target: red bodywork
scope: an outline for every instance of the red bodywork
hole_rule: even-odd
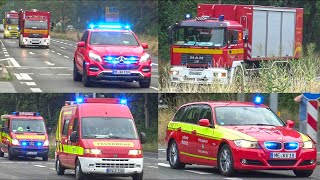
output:
[[[23,37],[42,38],[49,38],[50,26],[50,12],[38,11],[19,11],[19,25],[20,33]],[[41,29],[39,30],[37,29],[33,29],[25,28],[25,22],[26,20],[35,21],[46,21],[47,23],[47,25],[46,30]],[[38,36],[33,36],[35,34]]]
[[[208,134],[200,135],[205,132],[209,132],[207,128],[196,124],[190,124],[186,127],[192,127],[192,129],[178,127],[178,131],[167,129],[166,136],[166,140],[167,148],[172,140],[176,141],[179,151],[179,158],[182,163],[213,166],[217,167],[218,152],[222,144],[228,144],[232,152],[234,164],[234,168],[238,170],[264,170],[268,169],[281,170],[312,170],[316,168],[316,163],[304,165],[300,164],[305,161],[316,160],[317,156],[317,151],[315,147],[311,149],[302,149],[302,137],[299,132],[286,126],[223,126],[224,130],[215,132],[215,128],[220,128],[215,124],[217,124],[215,112],[215,107],[227,107],[225,106],[234,107],[238,106],[245,107],[258,107],[254,104],[245,102],[197,102],[183,105],[181,108],[189,105],[201,104],[201,105],[209,105],[212,111],[213,127],[214,125],[212,133],[208,135],[212,137],[207,138]],[[285,163],[291,163],[289,162],[280,162],[270,158],[270,152],[288,152],[288,150],[267,150],[264,145],[264,141],[279,141],[279,138],[282,138],[281,142],[293,142],[291,141],[299,142],[299,147],[296,151],[296,158],[294,163],[290,165]],[[258,142],[261,148],[253,149],[238,147],[228,135],[239,135],[238,132],[255,138]],[[240,162],[243,159],[259,162],[259,164],[251,165],[253,164],[247,165]],[[208,153],[205,158],[199,158],[195,156],[203,156],[203,154],[199,152],[199,148]],[[187,136],[189,137],[188,141],[188,145],[186,145],[183,136]],[[193,154],[194,157],[180,153],[181,151]],[[266,105],[259,105],[258,108],[268,108]],[[168,148],[167,150],[167,161],[169,159]],[[191,135],[186,133],[188,131],[192,131]],[[230,129],[232,133],[226,135]],[[293,159],[281,159],[285,161]],[[240,135],[241,139],[246,139]],[[203,142],[205,142],[205,146],[203,146]]]

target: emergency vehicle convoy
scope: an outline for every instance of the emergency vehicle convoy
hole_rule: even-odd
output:
[[[45,124],[44,118],[39,115],[39,113],[33,112],[14,112],[10,115],[1,115],[0,144],[0,157],[4,157],[4,153],[8,153],[8,159],[12,160],[19,157],[42,157],[43,161],[48,161],[49,141]]]
[[[264,60],[272,60],[276,62],[280,60],[284,60],[297,59],[301,57],[302,47],[303,8],[293,8],[247,5],[199,4],[197,10],[197,17],[191,20],[191,14],[186,14],[186,19],[169,27],[168,33],[171,46],[170,50],[171,64],[172,67],[170,72],[171,82],[176,83],[211,84],[215,81],[223,84],[234,81],[235,73],[240,73],[244,76],[245,66],[254,67],[259,67],[259,61]]]
[[[74,64],[73,79],[76,81],[83,81],[84,86],[88,87],[92,85],[92,81],[99,81],[103,80],[116,81],[124,81],[129,82],[138,81],[141,88],[149,88],[151,81],[151,57],[145,50],[149,46],[145,43],[140,43],[137,37],[128,25],[114,24],[105,24],[95,25],[91,24],[89,29],[85,31],[81,40],[78,44],[74,57]]]
[[[294,174],[299,177],[307,177],[311,175],[316,167],[317,152],[314,142],[307,136],[293,129],[295,123],[289,120],[285,123],[265,105],[261,104],[261,97],[256,97],[254,103],[246,102],[197,102],[184,105],[178,110],[173,119],[168,125],[166,134],[167,150],[167,159],[171,167],[175,169],[184,168],[186,164],[195,164],[213,166],[218,167],[222,175],[227,176],[233,176],[237,170],[293,170]]]
[[[44,47],[48,49],[50,44],[50,34],[49,36],[50,28],[50,12],[45,12],[34,9],[33,10],[27,11],[19,11],[19,24],[20,34],[19,43],[19,47],[23,48],[27,46],[35,46]]]
[[[141,132],[139,136],[138,135],[133,117],[127,105],[125,99],[101,98],[88,98],[86,99],[78,98],[76,104],[69,105],[62,108],[56,133],[56,150],[55,155],[57,175],[63,175],[66,169],[75,169],[76,179],[84,179],[91,174],[97,174],[109,176],[131,176],[135,180],[141,180],[143,177],[143,162],[142,145],[146,140],[145,134]]]
[[[18,18],[18,12],[11,10],[13,11],[7,12],[5,12],[5,16],[3,20],[4,30],[4,39],[9,38],[14,37],[12,38],[17,38],[19,37]]]

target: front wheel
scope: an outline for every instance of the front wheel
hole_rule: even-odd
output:
[[[235,171],[234,167],[234,163],[232,153],[230,147],[226,144],[221,147],[221,148],[218,155],[218,167],[221,174],[225,176],[230,176],[234,175]]]
[[[4,152],[2,152],[1,148],[0,150],[0,157],[4,157]]]
[[[79,180],[85,180],[86,178],[86,174],[82,172],[81,165],[79,160],[77,160],[77,162],[75,170],[76,179]]]
[[[84,65],[83,71],[83,75],[82,80],[85,87],[91,87],[92,85],[92,83],[89,76],[87,74],[86,68]]]
[[[133,175],[132,178],[134,180],[142,180],[143,178],[143,172],[141,172],[141,173]]]
[[[15,157],[14,156],[12,152],[10,147],[8,147],[8,159],[10,160],[14,160]]]
[[[44,161],[48,161],[48,156],[44,156],[46,157],[42,157],[43,162]]]
[[[298,177],[308,177],[312,175],[314,170],[293,170],[294,174]]]
[[[79,72],[76,65],[76,62],[74,62],[73,75],[73,80],[76,81],[81,81],[82,80],[82,76]]]
[[[65,171],[65,168],[61,166],[60,162],[59,157],[57,157],[55,165],[55,170],[56,168],[57,175],[64,175]]]
[[[144,81],[140,81],[139,84],[141,88],[149,88],[151,84],[151,78],[147,79],[149,80]]]
[[[179,152],[178,147],[175,141],[172,141],[169,146],[169,153],[168,151],[169,159],[169,163],[171,167],[171,168],[176,169],[181,169],[185,167],[185,164],[180,162]]]

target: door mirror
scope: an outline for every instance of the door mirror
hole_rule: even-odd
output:
[[[73,131],[70,136],[70,141],[74,143],[76,143],[78,140],[78,135],[76,131]]]
[[[143,48],[144,49],[148,49],[148,44],[146,43],[142,43],[141,45]]]
[[[201,126],[207,127],[211,127],[210,121],[207,119],[202,119],[198,121],[198,124]]]
[[[294,122],[291,120],[287,120],[286,124],[287,128],[293,128],[294,126]]]
[[[167,40],[169,44],[172,44],[173,38],[173,30],[174,26],[170,26],[167,28],[167,32],[168,38]]]
[[[85,47],[85,42],[83,41],[79,41],[81,42],[78,42],[77,46],[80,47]]]
[[[48,134],[51,134],[52,130],[52,128],[50,126],[47,130]]]
[[[248,35],[245,35],[244,39],[244,43],[248,43]]]
[[[146,134],[142,132],[140,134],[140,138],[141,144],[145,144],[147,140],[146,138]]]

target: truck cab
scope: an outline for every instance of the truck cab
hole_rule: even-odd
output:
[[[56,134],[56,149],[55,153],[56,169],[58,175],[63,175],[66,169],[75,169],[76,179],[83,179],[92,174],[97,174],[109,176],[131,176],[134,180],[143,179],[143,162],[142,145],[146,140],[145,133],[138,134],[133,117],[128,107],[123,100],[108,98],[88,98],[77,100],[77,103],[69,105],[63,107],[61,111]]]
[[[19,33],[18,22],[19,21],[18,16],[18,12],[15,11],[5,12],[5,18],[3,19],[4,29],[4,38],[17,38],[19,37]]]
[[[39,115],[39,113],[33,112],[14,112],[10,115],[1,115],[0,144],[0,157],[4,157],[4,153],[8,153],[8,159],[12,160],[18,157],[31,157],[33,158],[38,157],[42,157],[43,161],[48,161],[49,144],[49,140],[45,124],[44,118]]]

